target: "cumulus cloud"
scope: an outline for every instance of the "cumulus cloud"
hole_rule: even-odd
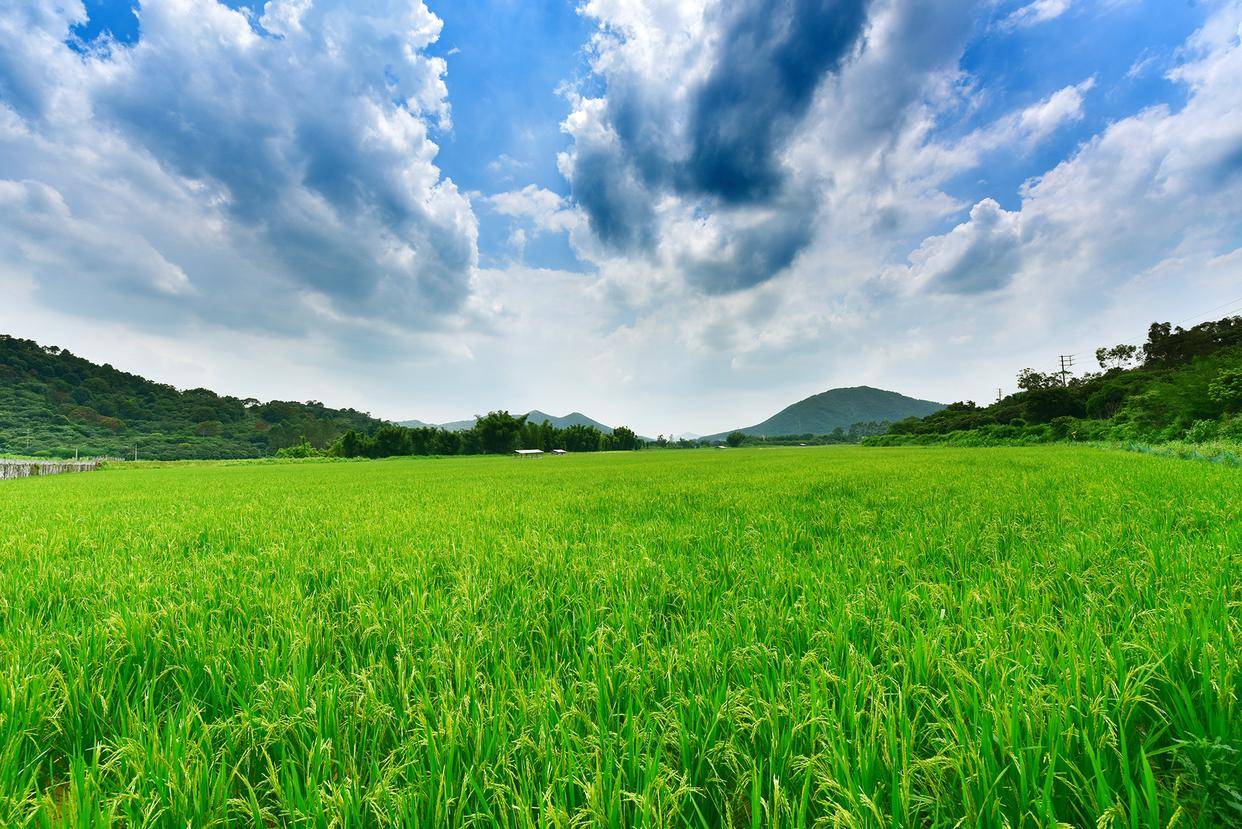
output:
[[[488,154],[476,160],[503,192],[469,195],[475,209],[508,220],[504,238],[520,254],[565,233],[585,272],[475,267],[474,215],[436,165],[436,137],[451,124],[443,64],[425,54],[439,27],[420,2],[269,1],[262,16],[246,17],[212,0],[146,0],[138,44],[65,46],[80,4],[0,1],[0,291],[15,285],[23,321],[53,308],[164,327],[170,354],[227,352],[218,374],[192,375],[197,384],[249,372],[248,394],[267,390],[252,351],[268,347],[289,395],[317,375],[324,399],[376,401],[381,414],[449,420],[489,406],[581,409],[655,433],[692,428],[703,433],[759,420],[792,399],[835,385],[873,384],[944,400],[993,390],[1042,349],[1051,355],[1138,336],[1154,315],[1202,311],[1196,296],[1229,297],[1242,275],[1241,5],[1224,1],[1204,8],[1205,26],[1179,50],[1151,47],[1179,94],[1140,111],[1117,112],[1109,70],[1049,86],[1033,75],[1018,86],[992,83],[987,62],[962,60],[970,43],[998,35],[993,0],[583,0],[582,11],[598,28],[588,48],[590,76],[567,85],[566,150],[558,159],[571,195],[524,183],[527,167]],[[294,355],[277,359],[271,333],[302,336],[296,352],[317,365],[298,374]],[[1041,166],[1055,136],[1079,143],[1062,163]],[[229,330],[229,337],[191,339],[198,320]],[[400,338],[404,384],[391,383],[393,359],[392,338]],[[1083,128],[1104,113],[1109,122],[1093,137]],[[1054,5],[1026,3],[1028,23]]]
[[[576,96],[565,129],[575,143],[560,161],[576,202],[584,209],[596,239],[611,251],[658,257],[708,290],[729,291],[762,282],[787,267],[809,238],[814,205],[808,214],[805,183],[793,182],[782,156],[792,134],[804,123],[820,85],[859,47],[867,17],[865,0],[749,0],[740,3],[670,4],[648,0],[627,3],[598,0],[583,7],[600,25],[591,66],[606,87],[604,96]],[[704,234],[729,237],[728,250],[717,247],[704,259],[692,248],[667,245],[668,228],[697,222]]]
[[[440,22],[420,0],[270,0],[256,20],[215,0],[149,0],[141,5],[141,36],[135,44],[88,43],[84,54],[69,47],[72,27],[87,20],[81,2],[0,3],[0,179],[49,208],[0,215],[0,232],[20,241],[26,260],[60,261],[60,272],[38,286],[46,292],[73,286],[79,297],[120,305],[115,294],[150,283],[164,286],[166,315],[281,329],[333,320],[377,320],[395,331],[424,329],[464,307],[477,257],[475,220],[468,201],[436,168],[433,131],[450,125],[443,61],[424,54],[440,33]]]
[[[774,199],[735,206],[667,186],[651,187],[638,168],[601,165],[611,186],[634,188],[633,209],[646,218],[651,245],[642,255],[616,256],[589,223],[575,244],[601,268],[589,290],[630,313],[607,340],[621,365],[646,365],[645,382],[673,391],[694,375],[697,400],[719,386],[731,396],[812,376],[816,386],[785,392],[785,400],[835,384],[876,382],[944,400],[1010,383],[1015,365],[1036,364],[1031,352],[1094,348],[1109,337],[1139,337],[1149,321],[1196,296],[1226,296],[1242,274],[1228,252],[1242,246],[1242,193],[1232,160],[1239,145],[1238,109],[1239,4],[1224,4],[1177,54],[1180,65],[1170,76],[1187,94],[1184,106],[1157,105],[1116,119],[1052,169],[1037,170],[1021,189],[963,202],[952,194],[975,169],[992,161],[1031,163],[1035,146],[1084,122],[1101,81],[1093,77],[1046,92],[982,123],[972,115],[978,102],[998,93],[959,68],[976,9],[970,4],[894,2],[872,5],[862,40],[837,69],[823,77],[804,116],[778,154],[786,174],[780,197],[807,196],[796,208]],[[628,39],[620,51],[605,51],[612,74],[638,73],[675,103],[707,73],[695,44],[713,44],[711,21],[676,3],[654,8],[615,0],[616,26],[661,26],[640,50]],[[806,218],[810,237],[795,240],[793,260],[757,261],[751,268],[782,267],[778,279],[731,282],[728,266],[780,242],[781,212]],[[577,153],[587,146],[618,154],[608,120],[606,94],[579,98],[567,127]],[[690,108],[681,104],[667,122],[681,124]],[[679,358],[666,360],[672,342]]]
[[[519,190],[504,192],[486,197],[486,201],[494,211],[509,218],[527,221],[540,232],[561,232],[573,230],[580,222],[580,217],[568,199],[544,188],[533,185],[528,185]]]
[[[1025,296],[1073,296],[1110,290],[1149,274],[1185,273],[1188,267],[1204,266],[1242,243],[1242,124],[1232,115],[1242,109],[1242,4],[1226,4],[1184,47],[1186,59],[1169,77],[1186,87],[1187,101],[1179,110],[1160,104],[1114,122],[1084,144],[1071,157],[1023,185],[1019,209],[1005,212],[993,199],[984,199],[972,207],[969,218],[946,234],[928,237],[911,253],[902,277],[919,290],[946,293],[969,293],[995,290],[1011,284]],[[1040,112],[1076,112],[1081,104],[1052,104],[1065,90],[1035,109]],[[1027,109],[1015,123],[1044,123],[1058,118],[1026,118]]]
[[[193,287],[184,271],[168,261],[142,237],[106,232],[73,216],[60,193],[47,185],[31,181],[0,181],[0,213],[10,218],[0,225],[0,250],[11,268],[21,262],[28,273],[44,281],[54,281],[70,270],[86,268],[86,275],[101,286],[133,294],[180,296],[193,292]]]
[[[969,219],[942,236],[928,237],[911,256],[911,274],[918,283],[935,292],[970,294],[999,289],[1009,283],[1018,268],[1021,236],[1017,213],[1004,211],[994,199],[984,199],[971,209]]]

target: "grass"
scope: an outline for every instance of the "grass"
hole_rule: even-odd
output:
[[[1239,706],[1242,618],[1242,474],[1229,467],[1082,447],[985,450],[814,448],[582,456],[521,462],[504,458],[113,469],[0,484],[0,826],[486,826],[1199,827],[1242,823],[1242,720]]]

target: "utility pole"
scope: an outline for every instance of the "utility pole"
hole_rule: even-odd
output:
[[[1060,369],[1059,373],[1061,377],[1063,386],[1067,386],[1067,378],[1070,373],[1069,369],[1074,365],[1074,355],[1059,355],[1060,365]]]
[[[134,450],[134,461],[136,462],[138,459],[138,447],[139,446],[135,445]]]

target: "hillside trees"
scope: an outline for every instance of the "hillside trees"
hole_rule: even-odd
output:
[[[1103,372],[1067,378],[1064,383],[1060,375],[1025,369],[1018,375],[1019,392],[985,408],[970,402],[956,403],[935,414],[894,424],[887,436],[871,439],[869,443],[932,442],[956,434],[955,440],[1039,442],[1069,438],[1159,442],[1178,439],[1199,440],[1208,435],[1242,434],[1242,317],[1230,317],[1185,329],[1165,323],[1152,323],[1146,343],[1140,348],[1125,344],[1098,349],[1096,355]]]
[[[636,450],[642,448],[642,441],[633,430],[623,426],[616,428],[612,434],[605,434],[593,427],[577,424],[559,430],[548,421],[537,424],[526,422],[526,417],[516,417],[503,410],[478,417],[473,428],[454,433],[437,427],[423,426],[412,428],[387,423],[370,436],[351,431],[338,438],[328,450],[331,455],[350,458],[359,457],[375,458],[408,455],[449,455],[506,454],[517,448],[550,450],[563,449],[573,452],[590,452],[606,450]]]
[[[108,364],[97,365],[62,349],[0,334],[0,451],[48,457],[83,455],[129,456],[137,443],[144,457],[157,459],[238,458],[262,456],[307,441],[320,450],[351,429],[369,436],[382,422],[353,409],[335,410],[318,403],[268,402],[219,395],[202,388],[183,390],[120,371]]]

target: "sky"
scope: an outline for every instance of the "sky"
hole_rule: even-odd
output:
[[[993,399],[1025,366],[1049,371],[1065,353],[1089,370],[1097,346],[1142,340],[1152,320],[1191,324],[1242,309],[1242,0],[146,0],[0,0],[0,329],[161,381],[250,398],[316,400],[394,420],[450,421],[495,409],[582,413],[647,434],[710,433],[758,422],[798,399],[830,388],[866,384],[943,402]]]

